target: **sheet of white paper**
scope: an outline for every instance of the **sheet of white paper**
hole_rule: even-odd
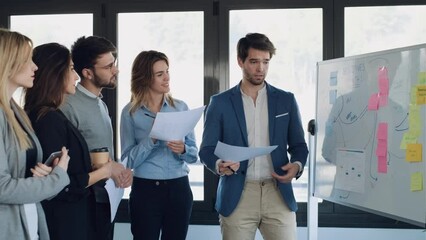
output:
[[[365,189],[364,190],[366,176],[365,171],[365,166],[366,158],[365,153],[363,149],[345,149],[337,149],[336,165],[336,169],[335,188],[359,193],[364,193]]]
[[[214,153],[216,156],[223,160],[238,162],[239,162],[250,159],[255,157],[264,155],[268,154],[274,150],[275,148],[276,150],[277,145],[265,147],[246,147],[234,146],[223,143],[219,141],[218,140]]]
[[[110,178],[106,181],[105,188],[107,191],[110,203],[111,221],[112,223],[114,219],[115,218],[118,207],[124,194],[124,190],[125,189],[116,187],[114,181]],[[120,163],[126,167],[127,165],[127,157]]]
[[[155,118],[153,126],[150,133],[150,137],[155,139],[167,141],[179,140],[183,140],[186,135],[192,130],[193,130],[200,119],[203,113],[205,106],[191,110],[175,112],[158,112]]]

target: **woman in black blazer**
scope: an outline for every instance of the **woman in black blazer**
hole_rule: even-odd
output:
[[[95,200],[91,186],[98,181],[111,176],[111,161],[96,170],[92,171],[90,156],[87,144],[81,134],[68,120],[59,108],[67,94],[74,94],[76,82],[79,78],[74,70],[69,49],[57,43],[50,43],[35,47],[33,54],[33,60],[39,68],[35,75],[33,88],[26,90],[25,101],[25,109],[28,113],[43,150],[44,159],[62,146],[66,146],[69,150],[70,161],[67,173],[70,178],[70,184],[63,189],[55,198],[42,202],[46,217],[51,240],[86,240],[91,240],[95,227]]]

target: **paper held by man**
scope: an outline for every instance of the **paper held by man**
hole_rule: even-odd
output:
[[[115,218],[116,214],[120,203],[124,194],[124,189],[119,187],[116,187],[114,182],[111,177],[106,181],[105,188],[107,191],[110,202],[111,221],[112,223]],[[127,166],[127,162],[128,158],[126,156],[126,158],[122,160],[121,164],[125,167]]]
[[[219,141],[218,140],[214,153],[216,156],[223,160],[230,161],[239,162],[250,159],[260,156],[265,155],[270,153],[277,148],[277,145],[264,147],[248,147],[234,146],[223,143]]]

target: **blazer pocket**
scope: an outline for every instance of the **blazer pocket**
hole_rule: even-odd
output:
[[[275,116],[275,118],[278,118],[286,116],[290,113],[287,112],[285,113],[283,113]]]

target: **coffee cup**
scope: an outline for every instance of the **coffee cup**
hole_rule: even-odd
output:
[[[110,155],[109,157],[109,152],[108,147],[102,147],[100,148],[96,148],[91,150],[90,153],[91,161],[92,165],[94,168],[98,168],[102,166],[104,164],[108,162]]]

